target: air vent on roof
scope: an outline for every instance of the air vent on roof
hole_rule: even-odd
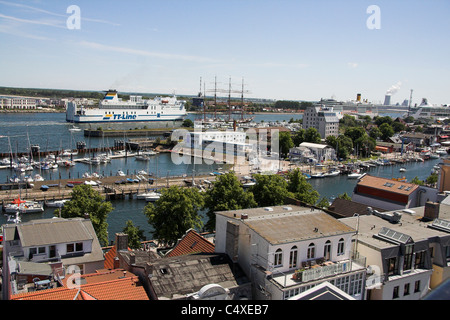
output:
[[[287,206],[283,207],[283,209],[287,211],[291,211],[293,209],[291,207]]]
[[[265,209],[264,207],[265,211],[273,211],[273,208],[269,207],[265,207]]]
[[[400,220],[402,216],[402,213],[400,212],[395,211],[391,213],[389,212],[380,212],[376,210],[374,210],[370,207],[367,207],[367,208],[369,215],[372,214],[382,218],[383,219],[387,220],[392,223],[398,223]]]

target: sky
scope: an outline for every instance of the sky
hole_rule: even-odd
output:
[[[0,86],[34,88],[47,88],[102,91],[112,89],[123,92],[162,93],[182,95],[196,95],[200,90],[210,97],[214,94],[215,80],[220,95],[227,96],[230,82],[233,97],[239,97],[244,82],[244,97],[289,100],[315,101],[332,98],[341,101],[355,100],[358,93],[370,102],[383,104],[386,93],[391,93],[393,103],[400,103],[409,98],[412,90],[412,103],[420,103],[424,97],[432,104],[450,104],[449,88],[450,60],[450,1],[446,0],[303,0],[198,0],[86,1],[0,0]]]

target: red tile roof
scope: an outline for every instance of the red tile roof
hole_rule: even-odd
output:
[[[117,251],[116,246],[112,246],[110,250],[104,254],[104,268],[107,269],[113,269],[117,267],[117,266],[114,265],[114,259],[115,259],[117,255]],[[132,249],[128,248],[129,251],[132,251],[130,250]]]
[[[54,289],[49,289],[13,295],[10,300],[149,300],[145,290],[141,284],[137,276],[128,272],[124,275],[124,270],[120,269],[111,271],[97,273],[79,276],[87,282],[73,288],[67,287],[66,283],[69,277],[66,277],[62,287]]]
[[[215,253],[215,248],[214,244],[209,241],[205,238],[192,229],[189,229],[183,237],[175,246],[166,256],[171,257],[184,255],[198,253]]]

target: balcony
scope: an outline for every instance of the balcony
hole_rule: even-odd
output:
[[[334,277],[344,273],[361,270],[365,270],[365,257],[359,257],[361,258],[349,259],[335,262],[329,261],[322,262],[322,259],[313,260],[311,264],[303,264],[302,268],[288,272],[284,272],[273,270],[271,277],[277,284],[283,287],[288,287],[309,282],[312,281]],[[316,263],[317,260],[321,263]]]

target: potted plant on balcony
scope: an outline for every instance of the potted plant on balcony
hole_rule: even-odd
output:
[[[300,268],[302,269],[297,269],[293,274],[292,279],[294,280],[301,281],[302,279],[302,275],[305,270],[304,268]]]

